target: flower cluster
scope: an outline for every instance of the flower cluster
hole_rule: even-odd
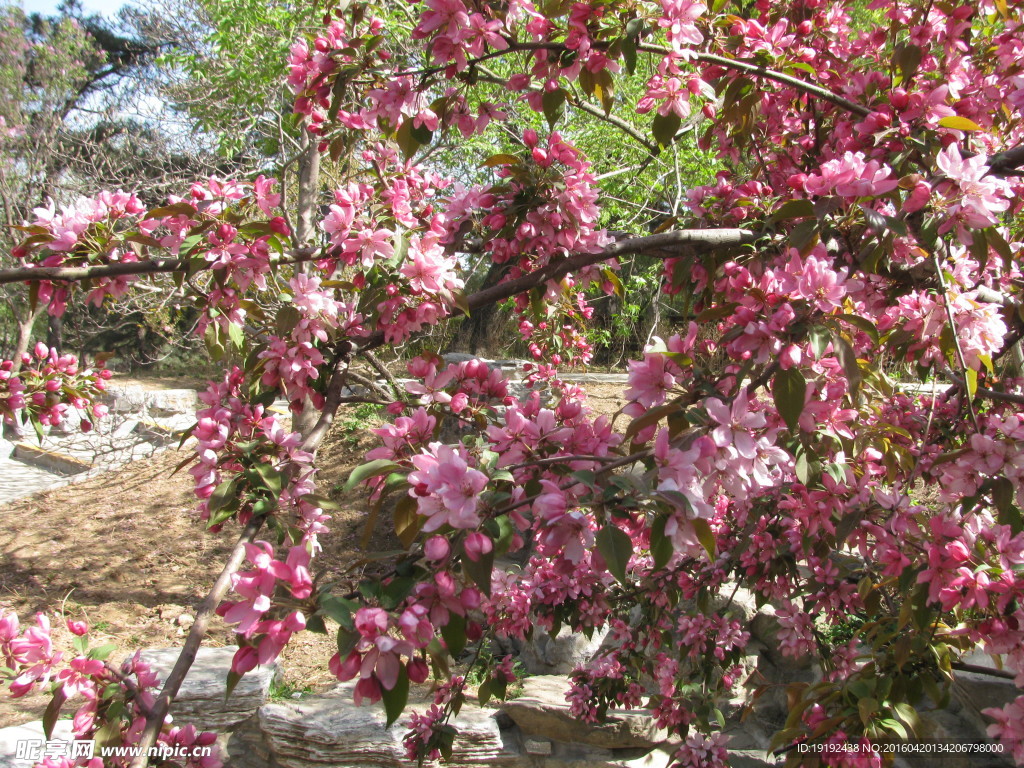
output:
[[[14,424],[21,418],[41,427],[59,425],[76,411],[80,417],[79,426],[84,433],[90,431],[97,420],[105,417],[108,412],[107,406],[98,402],[112,373],[101,365],[96,369],[80,369],[78,360],[73,354],[58,355],[57,351],[40,342],[36,344],[32,351],[23,355],[18,369],[13,361],[0,361],[0,415],[5,423]]]
[[[160,681],[138,652],[117,666],[105,660],[114,647],[108,646],[88,647],[88,627],[85,622],[68,620],[66,625],[74,640],[74,654],[57,650],[51,622],[44,614],[36,614],[36,624],[22,629],[17,615],[0,613],[0,659],[6,669],[0,669],[0,678],[10,677],[9,688],[12,696],[20,697],[48,687],[57,698],[57,714],[65,701],[81,700],[71,721],[75,740],[93,740],[102,727],[107,742],[130,748],[139,742],[149,709],[153,706]],[[215,748],[216,733],[200,732],[192,725],[172,726],[168,724],[158,734],[157,745],[170,748],[185,746],[212,747],[212,754],[202,757],[189,749],[184,764],[188,768],[219,768],[222,764]],[[88,764],[90,768],[109,766],[127,767],[132,760],[125,749],[125,756],[110,755],[101,762],[97,756]],[[75,762],[65,757],[58,762],[48,758],[42,763],[49,768],[70,768]],[[112,709],[121,713],[112,720],[103,720],[100,712]]]

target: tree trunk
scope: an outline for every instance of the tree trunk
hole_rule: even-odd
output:
[[[30,311],[27,318],[17,318],[18,333],[17,342],[13,357],[14,367],[14,372],[20,371],[22,355],[27,352],[31,341],[31,335],[36,321],[45,309],[41,306],[34,311]]]
[[[316,140],[304,131],[302,135],[303,151],[298,164],[298,179],[297,212],[295,232],[296,245],[300,247],[308,244],[315,234],[314,224],[318,200],[320,158]],[[299,433],[304,439],[309,435],[320,415],[307,397],[303,404],[303,412],[292,415],[292,430]],[[296,266],[296,271],[304,271],[310,267],[309,262]]]
[[[47,338],[47,346],[57,350],[58,355],[63,354],[63,322],[61,317],[54,315],[48,317]]]

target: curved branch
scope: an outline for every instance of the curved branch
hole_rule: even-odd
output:
[[[862,117],[866,117],[872,113],[871,109],[851,101],[825,88],[813,84],[796,77],[758,65],[709,53],[695,53],[692,57],[698,60],[751,74],[781,83],[805,92]],[[664,53],[670,53],[669,49],[641,44],[638,50],[658,50]]]
[[[693,229],[668,232],[642,237],[630,238],[619,241],[598,252],[576,254],[545,268],[478,292],[466,298],[471,311],[485,305],[503,300],[553,279],[558,279],[575,270],[619,256],[646,253],[666,257],[678,255],[675,250],[666,251],[674,246],[687,245],[701,245],[711,247],[720,247],[753,243],[760,235],[751,230],[739,229]]]
[[[991,156],[990,160],[988,173],[995,175],[1009,175],[1017,171],[1024,163],[1024,145],[1018,145],[1018,146],[1004,151]]]
[[[191,260],[183,258],[177,259],[171,258],[97,265],[84,267],[22,267],[0,270],[0,285],[18,282],[48,281],[75,282],[104,277],[112,277],[160,273],[185,272],[190,268]],[[275,263],[279,264],[295,264],[329,256],[318,249],[305,248],[289,251],[289,257]],[[203,265],[202,270],[213,268],[214,264]]]
[[[353,345],[348,340],[344,340],[337,345],[337,353],[328,387],[325,396],[325,402],[320,417],[301,445],[302,450],[315,453],[318,448],[327,435],[333,422],[337,410],[345,399],[343,395],[345,379],[353,349]]]
[[[663,258],[669,258],[678,254],[677,246],[688,245],[712,247],[730,246],[753,243],[760,235],[750,229],[698,229],[682,230],[620,240],[604,249],[593,253],[578,253],[556,263],[517,278],[502,282],[466,297],[466,303],[470,312],[487,305],[499,302],[551,280],[558,279],[575,270],[623,255],[644,253]],[[360,352],[377,348],[385,343],[384,332],[378,330],[363,340],[360,346]]]
[[[252,542],[263,524],[264,518],[254,516],[245,527],[215,583],[197,611],[196,619],[190,630],[178,659],[168,676],[146,719],[146,723],[138,745],[138,751],[132,763],[132,768],[143,768],[147,765],[149,749],[154,746],[164,723],[170,707],[197,655],[214,612],[231,586],[233,576],[242,564],[246,554],[245,545]]]

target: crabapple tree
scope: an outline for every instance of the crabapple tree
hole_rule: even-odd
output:
[[[568,698],[580,720],[599,720],[612,708],[644,707],[679,739],[678,765],[717,766],[727,761],[721,702],[761,691],[740,666],[751,633],[733,604],[739,588],[775,610],[781,654],[815,659],[819,681],[789,685],[791,715],[772,743],[796,764],[800,744],[862,747],[821,756],[825,765],[882,765],[893,755],[866,748],[920,736],[919,711],[944,705],[965,655],[976,649],[1002,658],[1003,674],[1024,687],[1023,379],[1011,353],[1023,334],[1020,209],[1024,184],[1024,32],[1019,1],[801,0],[792,3],[674,0],[410,1],[400,13],[344,0],[328,7],[320,35],[291,45],[288,80],[297,112],[325,158],[345,169],[319,224],[321,242],[293,242],[272,179],[201,181],[162,208],[146,210],[132,194],[105,192],[63,210],[37,209],[4,281],[28,281],[54,314],[69,303],[122,295],[148,275],[168,271],[204,313],[198,328],[214,357],[238,361],[202,395],[189,467],[202,516],[212,531],[240,528],[239,543],[206,600],[159,697],[137,658],[113,668],[83,641],[67,664],[52,650],[45,618],[23,633],[11,616],[0,628],[14,695],[49,684],[58,703],[82,693],[75,734],[138,745],[210,738],[164,724],[167,710],[215,611],[237,629],[239,647],[228,683],[278,655],[296,631],[337,632],[338,652],[326,663],[339,680],[354,680],[357,702],[383,702],[391,722],[402,716],[411,683],[443,679],[429,710],[413,713],[405,745],[414,760],[449,755],[468,688],[452,664],[468,655],[480,669],[478,699],[501,697],[514,677],[511,658],[495,658],[490,638],[526,638],[533,630],[610,633],[603,652],[574,672]],[[348,485],[364,485],[406,549],[384,575],[345,595],[312,576],[331,506],[315,489],[316,450],[344,403],[379,398],[354,391],[352,363],[383,345],[400,345],[441,322],[510,299],[532,355],[523,395],[480,360],[447,365],[430,353],[408,360],[409,383],[383,400],[393,418]],[[662,288],[687,306],[683,326],[630,363],[626,401],[617,421],[592,413],[583,390],[560,378],[560,369],[587,363],[589,298],[621,289],[619,266],[637,255],[664,261]],[[573,132],[583,114],[616,125],[652,157],[691,137],[719,159],[717,181],[685,189],[685,205],[657,232],[609,233],[602,220],[602,182]],[[7,409],[42,421],[87,399],[103,380],[38,349],[38,368],[5,378]],[[1024,765],[1024,696],[987,712],[990,734]],[[498,129],[517,138],[511,151],[438,163],[433,150]],[[311,431],[293,435],[267,407],[278,396],[318,412]],[[463,286],[469,255],[508,266],[504,281],[473,293]],[[544,129],[522,128],[521,110],[542,114]]]

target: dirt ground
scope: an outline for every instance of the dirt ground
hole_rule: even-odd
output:
[[[197,606],[218,574],[238,532],[231,525],[219,534],[208,533],[195,513],[191,477],[185,470],[172,475],[176,465],[190,453],[186,450],[173,450],[82,482],[13,502],[0,512],[0,612],[16,611],[24,625],[38,612],[89,621],[93,645],[111,642],[119,646],[118,659],[139,648],[180,646]],[[366,422],[340,416],[320,455],[320,487],[342,506],[332,513],[331,532],[323,538],[322,577],[357,580],[361,574],[348,570],[364,554],[359,545],[368,508],[360,489],[342,496],[340,486],[368,449],[378,444]],[[334,682],[326,663],[336,649],[334,637],[305,632],[295,636],[280,658],[285,672],[282,692],[322,689]],[[12,699],[0,692],[0,728],[40,718],[48,699],[41,695]],[[591,384],[588,388],[594,410],[610,414],[622,406],[621,387]],[[233,643],[232,630],[215,617],[207,644],[222,645]],[[396,548],[395,540],[382,519],[370,547],[378,551]],[[58,617],[54,634],[58,647],[70,648],[70,635]],[[146,382],[155,388],[179,387],[197,382],[174,380]]]

